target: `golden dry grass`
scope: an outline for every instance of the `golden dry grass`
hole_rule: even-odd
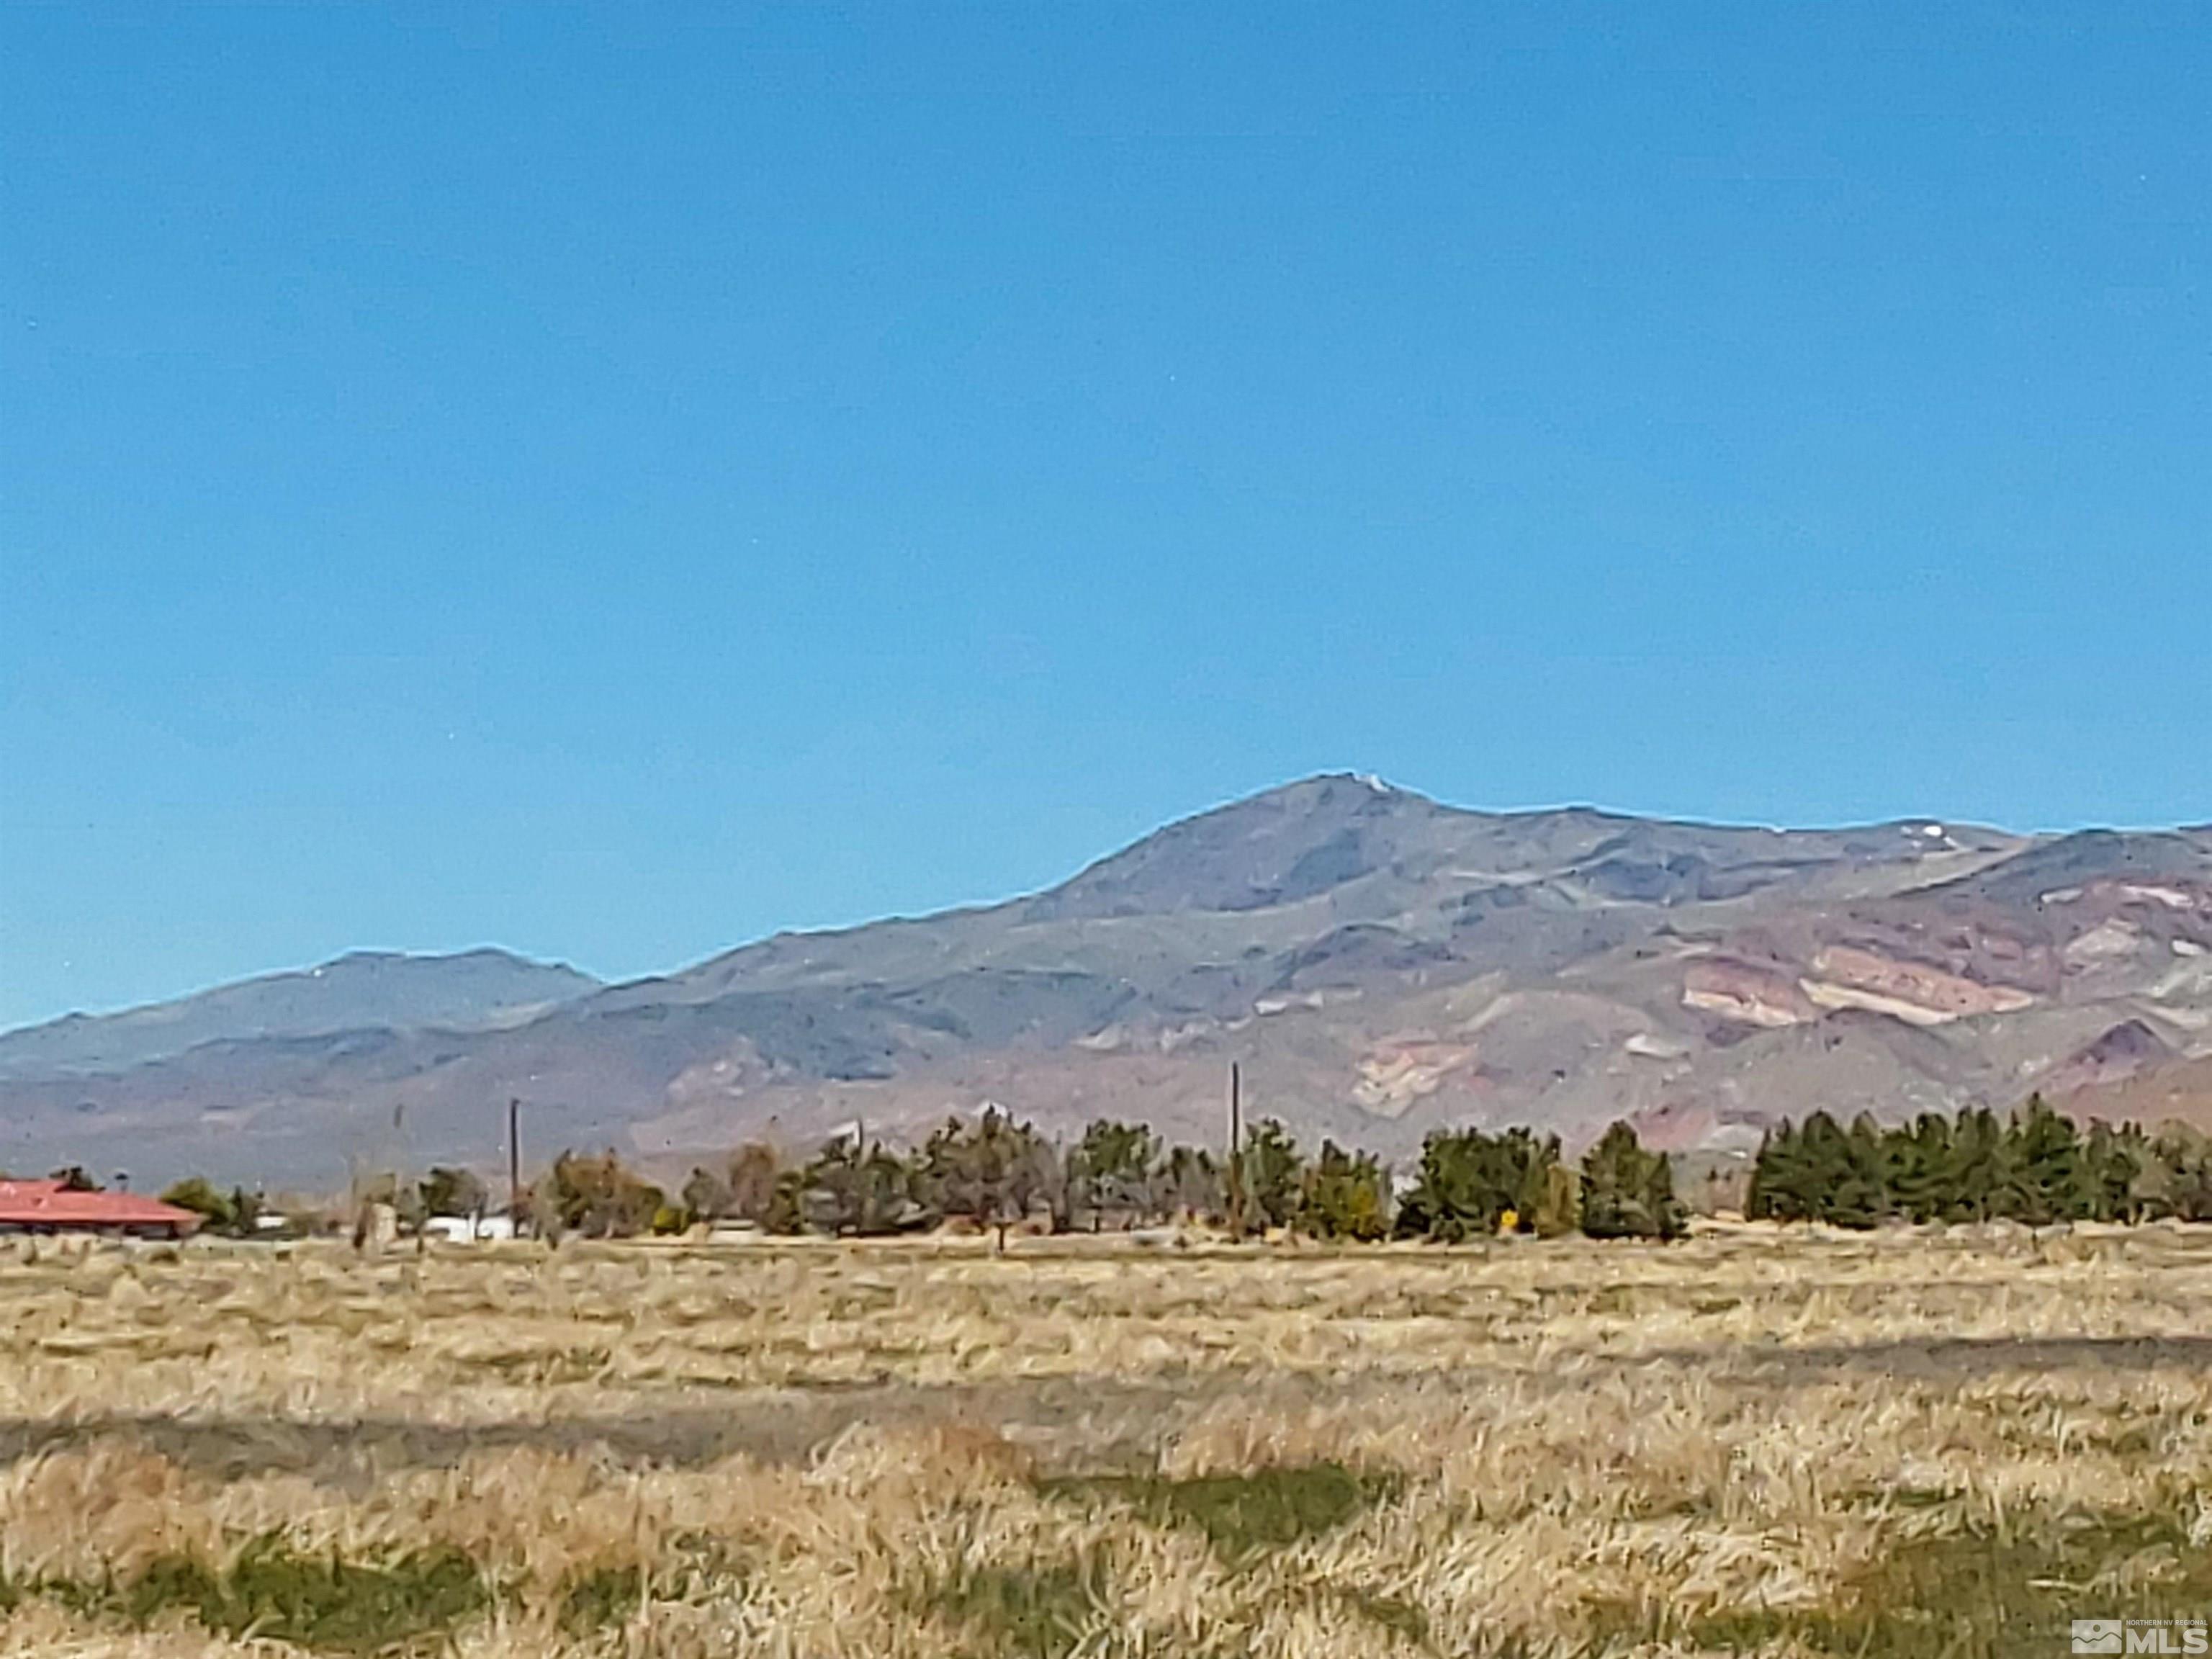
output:
[[[2063,1653],[2063,1615],[2212,1612],[2212,1232],[2157,1229],[1814,1239],[1745,1229],[1668,1247],[1521,1242],[1461,1251],[1180,1250],[1028,1240],[1002,1260],[976,1244],[514,1247],[361,1259],[339,1248],[0,1250],[0,1652],[204,1656],[411,1644],[471,1655],[1062,1656]]]

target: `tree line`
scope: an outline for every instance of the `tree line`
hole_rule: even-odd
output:
[[[748,1143],[720,1164],[698,1166],[673,1198],[607,1153],[562,1153],[531,1196],[532,1222],[539,1231],[611,1237],[740,1220],[770,1232],[883,1237],[957,1223],[1000,1236],[1018,1226],[1064,1233],[1120,1230],[1185,1220],[1243,1235],[1284,1231],[1320,1239],[1373,1242],[1396,1237],[1453,1242],[1509,1232],[1674,1238],[1686,1220],[1665,1156],[1644,1149],[1631,1126],[1616,1123],[1577,1165],[1564,1160],[1559,1139],[1516,1128],[1495,1135],[1474,1129],[1432,1133],[1402,1193],[1378,1158],[1327,1139],[1310,1153],[1276,1120],[1254,1125],[1233,1155],[1164,1142],[1146,1126],[1098,1121],[1066,1147],[994,1108],[973,1119],[951,1119],[916,1146],[902,1150],[856,1133],[832,1139],[805,1164],[789,1164],[765,1143]]]
[[[564,1152],[521,1197],[520,1224],[543,1236],[630,1237],[736,1220],[772,1233],[880,1237],[927,1231],[951,1223],[1005,1235],[1017,1226],[1068,1234],[1188,1222],[1238,1235],[1284,1231],[1324,1240],[1422,1239],[1449,1243],[1510,1234],[1670,1239],[1684,1231],[1686,1215],[1668,1157],[1643,1146],[1631,1125],[1615,1122],[1577,1163],[1565,1158],[1559,1138],[1523,1128],[1434,1131],[1401,1182],[1373,1155],[1326,1140],[1309,1152],[1278,1120],[1263,1120],[1244,1133],[1234,1155],[1164,1141],[1145,1125],[1097,1121],[1071,1146],[994,1107],[975,1118],[951,1118],[915,1146],[900,1148],[857,1132],[833,1138],[800,1163],[758,1141],[701,1167],[672,1194],[607,1152]],[[2076,1125],[2036,1096],[2007,1118],[1982,1107],[1887,1127],[1864,1114],[1844,1124],[1824,1110],[1774,1127],[1762,1138],[1741,1201],[1750,1218],[1869,1228],[1888,1223],[2212,1221],[2212,1139],[2186,1126]],[[493,1204],[484,1181],[468,1169],[437,1167],[413,1183],[380,1175],[355,1194],[355,1210],[386,1204],[410,1231],[433,1216],[482,1216]],[[258,1196],[193,1176],[167,1189],[163,1199],[201,1213],[212,1231],[252,1237],[263,1209]],[[70,1187],[98,1189],[89,1176],[75,1168],[54,1172]]]
[[[2184,1125],[2171,1125],[2153,1134],[2136,1126],[2093,1123],[2084,1131],[2036,1095],[2007,1120],[1985,1109],[1971,1109],[1951,1117],[1925,1112],[1909,1123],[1885,1128],[1863,1114],[1845,1126],[1824,1111],[1776,1127],[1764,1137],[1753,1166],[1745,1212],[1755,1219],[1820,1222],[1847,1228],[1870,1228],[1893,1219],[1922,1224],[2010,1220],[2037,1226],[2075,1221],[2212,1220],[2212,1142]]]

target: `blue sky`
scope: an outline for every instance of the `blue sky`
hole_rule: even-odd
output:
[[[1809,823],[1924,812],[2028,827],[2212,819],[2212,31],[2197,6],[1105,6],[6,9],[0,51],[0,1024],[137,1000],[355,948],[504,945],[619,975],[672,966],[769,931],[986,898],[1047,883],[1166,818],[1317,769],[1367,769],[1463,805],[1598,804],[1689,816]]]

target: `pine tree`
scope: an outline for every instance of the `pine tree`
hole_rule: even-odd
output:
[[[1836,1183],[1847,1160],[1841,1132],[1825,1112],[1815,1112],[1801,1126],[1784,1121],[1765,1137],[1754,1169],[1747,1213],[1754,1218],[1788,1222],[1826,1220],[1830,1213]]]
[[[2039,1094],[2032,1095],[2022,1111],[2015,1115],[2008,1133],[2013,1218],[2036,1227],[2080,1218],[2086,1213],[2081,1146],[2073,1123],[2050,1108]]]
[[[1805,1120],[1799,1136],[1799,1172],[1803,1206],[1808,1218],[1825,1223],[1837,1220],[1838,1193],[1851,1176],[1854,1153],[1844,1128],[1825,1110],[1816,1110]]]
[[[2149,1159],[2148,1139],[2140,1127],[2134,1125],[2114,1127],[2100,1121],[2093,1122],[2083,1146],[2080,1183],[2080,1209],[2087,1218],[2104,1222],[2140,1220],[2142,1208],[2135,1195],[2136,1182]]]
[[[2134,1186],[2135,1200],[2144,1212],[2192,1222],[2212,1221],[2212,1140],[2189,1124],[2175,1122],[2164,1125],[2143,1151],[2143,1167]]]
[[[1306,1171],[1297,1218],[1299,1228],[1318,1237],[1370,1242],[1388,1236],[1388,1181],[1381,1166],[1370,1155],[1346,1152],[1333,1141],[1324,1141],[1317,1158]]]
[[[1279,1121],[1267,1118],[1248,1132],[1240,1157],[1248,1214],[1267,1227],[1280,1228],[1291,1225],[1297,1214],[1304,1176],[1304,1159],[1289,1132]]]
[[[1493,1137],[1479,1131],[1432,1132],[1425,1142],[1417,1180],[1399,1208],[1396,1230],[1400,1237],[1419,1237],[1447,1243],[1495,1235],[1510,1217],[1514,1231],[1536,1231],[1540,1216],[1548,1225],[1563,1217],[1568,1206],[1553,1173],[1559,1166],[1561,1150],[1557,1136],[1540,1137],[1517,1126]]]
[[[1027,1123],[1017,1124],[994,1106],[970,1124],[953,1117],[929,1139],[915,1159],[908,1187],[920,1211],[958,1217],[993,1229],[1002,1249],[1007,1230],[1026,1220],[1041,1201],[1050,1201],[1060,1184],[1055,1150]]]
[[[1944,1220],[1954,1200],[1954,1159],[1953,1127],[1949,1120],[1936,1113],[1922,1113],[1909,1127],[1899,1127],[1886,1136],[1885,1158],[1887,1180],[1893,1207],[1915,1223],[1924,1224]]]
[[[1170,1148],[1158,1173],[1156,1205],[1175,1218],[1220,1218],[1225,1205],[1224,1182],[1220,1164],[1208,1149],[1178,1145]]]
[[[1501,1188],[1510,1189],[1516,1230],[1523,1233],[1538,1231],[1538,1217],[1550,1206],[1555,1207],[1558,1194],[1553,1173],[1560,1166],[1562,1147],[1558,1135],[1538,1137],[1533,1131],[1517,1127],[1508,1130],[1498,1139]]]
[[[1158,1139],[1148,1127],[1101,1120],[1091,1122],[1066,1160],[1071,1205],[1087,1212],[1093,1232],[1097,1231],[1107,1215],[1119,1216],[1125,1222],[1148,1214],[1152,1208],[1153,1178],[1160,1152]]]
[[[1872,1228],[1891,1213],[1891,1204],[1887,1184],[1887,1158],[1881,1131],[1869,1115],[1860,1114],[1842,1137],[1841,1171],[1828,1193],[1828,1216],[1837,1225],[1859,1229]]]
[[[1645,1152],[1632,1126],[1618,1121],[1608,1128],[1583,1160],[1581,1189],[1582,1231],[1593,1238],[1634,1237],[1670,1239],[1680,1236],[1685,1218],[1674,1194],[1671,1169],[1664,1154]]]
[[[1793,1124],[1785,1120],[1764,1130],[1746,1193],[1745,1214],[1749,1220],[1788,1220],[1800,1218],[1790,1213],[1792,1174],[1796,1154],[1796,1133]]]
[[[832,1139],[799,1175],[795,1192],[799,1218],[820,1231],[836,1235],[878,1236],[896,1232],[919,1207],[915,1198],[915,1170],[880,1145],[864,1144],[857,1134]]]
[[[1954,1124],[1946,1219],[1955,1221],[1986,1221],[2010,1215],[2014,1212],[2013,1143],[2003,1125],[1988,1108],[1974,1108],[1960,1112]]]

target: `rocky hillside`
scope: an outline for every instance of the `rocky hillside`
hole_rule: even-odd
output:
[[[596,988],[600,982],[564,964],[540,963],[495,949],[440,956],[357,951],[309,969],[259,976],[179,999],[104,1016],[76,1015],[0,1034],[0,1078],[111,1073],[213,1043],[319,1036],[394,1025],[433,1025],[459,1030],[518,1023]]]
[[[854,1120],[896,1133],[994,1100],[1066,1133],[1097,1115],[1146,1117],[1177,1137],[1213,1137],[1228,1063],[1243,1062],[1255,1113],[1399,1154],[1440,1123],[1534,1121],[1577,1141],[1623,1115],[1674,1146],[1723,1146],[1754,1138],[1764,1121],[1820,1107],[1889,1115],[1981,1101],[2005,1107],[2038,1086],[2087,1109],[2104,1098],[2166,1099],[2151,1082],[2212,1051],[2212,830],[2037,838],[1925,819],[1838,830],[1785,831],[1650,821],[1579,809],[1502,815],[1461,811],[1370,779],[1332,775],[1295,783],[1172,825],[1041,894],[994,907],[763,941],[674,974],[465,1020],[409,1012],[310,1030],[296,1024],[149,1052],[125,1024],[104,1053],[86,1021],[64,1063],[39,1057],[32,1032],[0,1038],[0,1164],[104,1164],[126,1146],[139,1165],[329,1182],[347,1160],[495,1159],[504,1102],[521,1097],[536,1149],[604,1144],[671,1161],[761,1133],[802,1144]]]

